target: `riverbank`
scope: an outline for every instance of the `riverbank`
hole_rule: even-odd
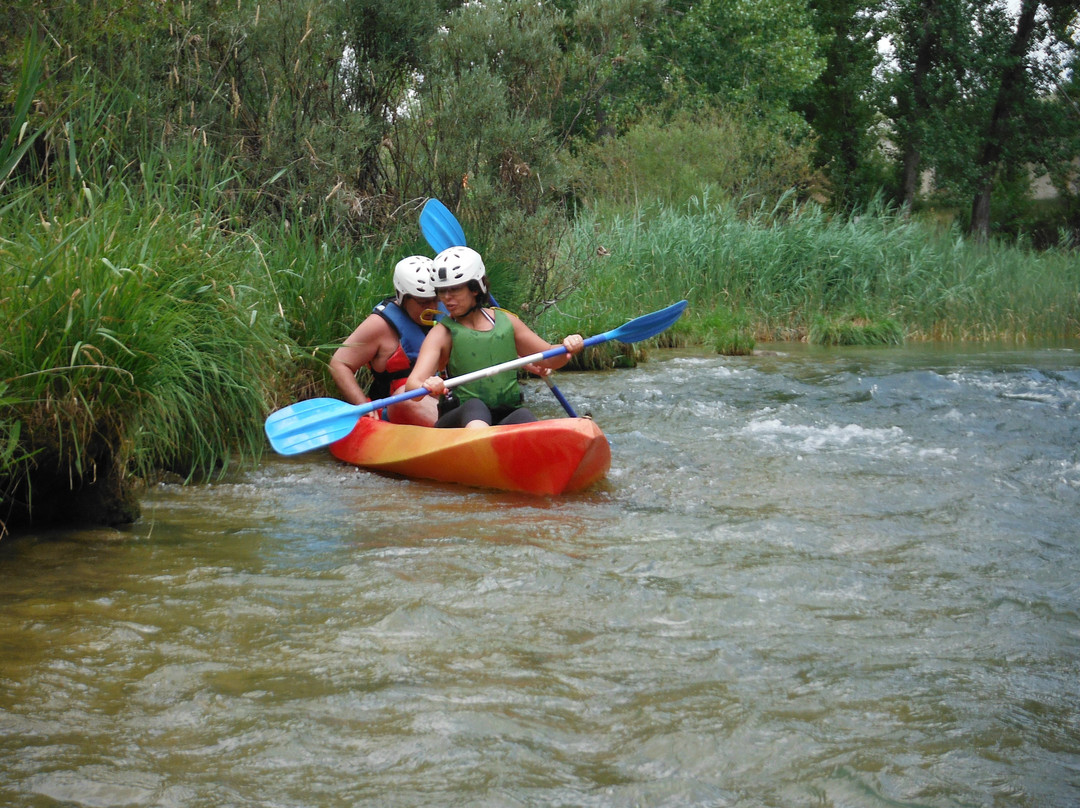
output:
[[[140,190],[119,183],[53,199],[38,191],[10,197],[0,229],[0,314],[6,324],[0,363],[0,520],[6,528],[46,521],[124,523],[138,516],[133,487],[164,472],[186,480],[209,479],[232,468],[257,463],[267,449],[261,425],[271,410],[308,396],[334,393],[324,365],[333,349],[390,289],[390,269],[400,256],[426,250],[412,219],[378,248],[311,235],[285,221],[275,230],[236,230],[230,217],[207,210],[197,184],[176,183],[162,165]],[[1075,251],[1033,252],[1022,247],[970,243],[955,234],[882,211],[844,220],[812,207],[780,206],[748,216],[703,197],[683,207],[655,205],[624,212],[581,211],[542,283],[506,256],[486,253],[501,300],[549,337],[572,332],[597,334],[685,297],[692,305],[659,345],[700,345],[726,353],[745,353],[761,343],[831,333],[829,323],[877,327],[888,341],[1058,338],[1080,332],[1080,258]],[[591,354],[590,368],[633,363],[617,351]]]
[[[722,353],[740,353],[757,342],[804,340],[821,344],[839,344],[848,325],[856,341],[868,343],[1058,339],[1080,336],[1080,254],[1075,250],[1035,251],[1021,244],[981,243],[964,239],[958,232],[883,209],[848,218],[832,216],[816,206],[780,206],[743,216],[732,204],[701,197],[682,207],[659,204],[603,216],[587,211],[576,220],[566,265],[581,267],[574,295],[545,313],[541,324],[557,334],[602,315],[611,321],[685,297],[691,305],[671,336],[677,341],[715,347]]]

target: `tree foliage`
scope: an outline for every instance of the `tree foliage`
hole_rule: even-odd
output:
[[[531,214],[564,204],[580,158],[611,146],[615,155],[633,128],[677,119],[742,116],[742,126],[786,134],[779,141],[761,138],[758,149],[786,148],[815,133],[814,164],[792,172],[789,185],[805,187],[813,167],[828,172],[830,201],[839,206],[864,204],[884,188],[908,207],[918,200],[920,179],[931,171],[940,195],[968,200],[975,231],[988,231],[992,195],[1006,183],[1021,187],[1029,170],[1047,171],[1063,193],[1072,193],[1079,126],[1074,71],[1079,0],[1023,0],[1015,13],[1004,0],[559,0],[464,3],[454,0],[198,0],[150,5],[113,0],[17,0],[0,11],[0,81],[4,158],[14,177],[77,191],[83,182],[112,173],[135,175],[146,162],[187,160],[228,167],[233,218],[275,217],[366,237],[382,232],[409,201],[436,194],[472,218],[472,226],[497,233],[502,211]],[[39,43],[40,81],[24,70],[29,40]],[[787,161],[762,153],[756,162],[774,167]],[[703,166],[702,176],[720,176],[717,166]]]
[[[882,83],[882,110],[899,145],[900,199],[908,205],[915,200],[920,172],[932,171],[939,190],[970,200],[970,230],[982,238],[990,232],[991,196],[1011,182],[1027,187],[1030,171],[1061,173],[1078,153],[1074,133],[1080,129],[1075,105],[1066,101],[1060,87],[1077,55],[1076,26],[1080,5],[1074,0],[1023,0],[1014,14],[1003,0],[987,3],[968,0],[896,0],[887,7],[885,31],[895,45],[895,58]]]
[[[806,0],[703,0],[668,0],[642,39],[647,56],[628,76],[624,88],[624,116],[659,107],[671,111],[729,103],[752,104],[766,111],[787,110],[793,98],[818,77],[824,67]]]
[[[880,5],[869,5],[863,0],[811,0],[810,5],[825,67],[819,77],[800,94],[797,105],[818,137],[814,163],[828,172],[833,197],[853,203],[867,203],[883,183],[879,144],[880,129],[877,125],[879,114],[874,102],[875,74],[881,64],[878,50]]]

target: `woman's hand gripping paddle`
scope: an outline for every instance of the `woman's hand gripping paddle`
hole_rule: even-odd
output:
[[[265,421],[265,431],[274,450],[283,455],[292,455],[327,446],[347,436],[361,416],[396,403],[428,395],[423,387],[360,405],[351,405],[338,399],[318,398],[299,402],[272,413]],[[636,318],[615,329],[584,339],[586,347],[613,340],[629,344],[653,337],[670,327],[681,315],[688,303],[683,300],[661,310]],[[544,351],[452,378],[445,383],[448,389],[526,365],[559,356],[568,351],[560,345]]]
[[[467,246],[465,234],[459,222],[449,209],[437,199],[429,198],[421,212],[419,221],[422,233],[429,246],[437,253],[454,246]],[[570,417],[578,417],[572,406],[548,375],[542,375],[543,379],[561,405]],[[498,304],[492,295],[492,302],[497,308]]]

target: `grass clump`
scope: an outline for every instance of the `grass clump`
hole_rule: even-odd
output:
[[[7,446],[0,454],[0,521],[44,520],[33,499],[65,504],[46,513],[60,522],[70,516],[106,523],[128,522],[138,510],[131,482],[167,469],[189,479],[225,470],[235,461],[259,458],[266,442],[252,425],[262,422],[268,403],[280,400],[293,351],[282,318],[266,300],[263,269],[248,241],[230,238],[213,218],[197,213],[177,214],[157,204],[133,205],[128,187],[117,184],[58,202],[30,192],[7,204],[0,234],[0,330],[0,380],[5,400],[0,425]]]
[[[751,331],[750,317],[744,312],[738,312],[723,308],[719,308],[705,318],[703,325],[708,336],[706,338],[719,354],[734,356],[751,355],[756,343]]]
[[[808,341],[813,344],[825,346],[856,346],[899,345],[904,342],[903,328],[892,318],[871,318],[861,315],[835,317],[817,316],[811,324]]]

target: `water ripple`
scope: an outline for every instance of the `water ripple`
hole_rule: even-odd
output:
[[[731,358],[674,351],[618,374],[562,374],[559,385],[577,407],[592,412],[612,440],[610,479],[593,491],[554,500],[405,481],[357,471],[319,453],[282,460],[209,486],[155,488],[147,494],[145,520],[126,530],[43,535],[0,545],[0,728],[0,804],[114,806],[680,806],[1008,806],[1062,808],[1080,803],[1080,701],[1074,681],[1080,658],[1080,423],[1080,353],[1063,351],[895,349],[847,352],[789,346],[769,356]],[[546,415],[558,412],[541,388],[530,399]]]

